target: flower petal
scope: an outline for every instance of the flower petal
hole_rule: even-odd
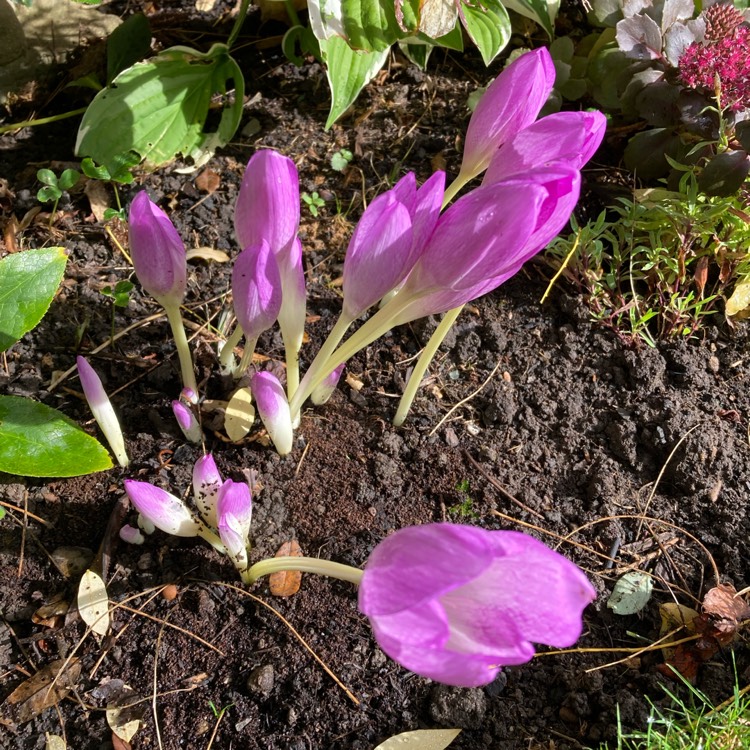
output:
[[[278,254],[287,251],[297,234],[300,218],[299,180],[297,170],[292,160],[270,149],[264,149],[255,153],[248,163],[236,203],[234,221],[238,244],[243,248],[258,244],[263,240],[267,241],[273,253]]]
[[[199,526],[188,509],[182,501],[164,490],[146,482],[131,480],[125,480],[124,484],[126,492],[133,506],[156,527],[165,532],[177,536],[190,537],[198,535]]]
[[[258,243],[250,245],[243,250],[235,261],[232,273],[232,289],[234,309],[239,323],[248,341],[254,341],[266,330],[271,327],[277,318],[281,307],[282,299],[281,277],[277,261],[269,245],[264,239]]]
[[[484,177],[483,184],[489,184],[515,176],[525,176],[529,170],[550,165],[556,162],[563,162],[578,170],[588,161],[600,144],[606,127],[606,119],[600,112],[559,112],[542,118],[523,129],[496,151]]]
[[[343,272],[344,314],[347,319],[354,320],[400,283],[414,264],[412,221],[409,207],[397,199],[392,190],[380,195],[370,203],[356,226],[346,253]]]
[[[180,428],[187,440],[194,443],[200,443],[202,439],[202,432],[200,426],[191,409],[179,400],[173,400],[172,407],[175,418]]]
[[[520,56],[503,71],[488,88],[480,100],[470,120],[466,135],[461,172],[466,177],[476,176],[486,169],[497,148],[519,131],[533,122],[549,96],[555,81],[555,71],[551,56],[546,48],[542,47]]]
[[[179,304],[185,296],[187,276],[186,251],[181,238],[168,216],[150,200],[146,192],[141,190],[131,203],[129,214],[129,246],[136,274],[143,288],[163,306]]]
[[[222,542],[239,570],[245,570],[248,565],[247,552],[252,514],[252,501],[250,489],[246,483],[236,483],[231,480],[227,480],[219,491],[217,506],[217,528]]]
[[[471,527],[445,523],[407,527],[396,531],[375,547],[366,564],[359,591],[359,608],[367,616],[390,615],[409,610],[475,578],[492,563],[493,555],[484,531]]]

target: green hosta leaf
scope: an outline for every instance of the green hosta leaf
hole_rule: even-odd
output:
[[[151,44],[151,31],[149,22],[141,12],[131,16],[120,25],[112,31],[107,41],[107,82],[109,86],[117,75],[148,55]]]
[[[82,475],[111,468],[112,462],[106,449],[96,440],[82,430],[60,412],[50,407],[32,400],[15,396],[0,396],[0,471],[23,476],[46,477],[62,477]]]
[[[377,0],[341,0],[342,19],[349,44],[356,49],[360,50],[381,52],[386,50],[399,38],[405,36],[396,23],[395,11],[388,8],[388,4]]]
[[[0,351],[5,351],[22,336],[37,325],[47,310],[63,277],[67,258],[64,248],[57,247],[24,251],[6,256],[0,263]]]
[[[503,5],[507,8],[535,21],[543,27],[551,40],[554,36],[554,23],[560,4],[560,0],[503,0]]]
[[[507,44],[510,38],[511,28],[509,17],[505,7],[496,0],[483,0],[481,9],[475,5],[465,5],[463,9],[466,29],[482,55],[484,63],[488,65]]]
[[[332,95],[332,103],[326,126],[328,130],[353,102],[364,87],[382,67],[388,55],[389,49],[378,52],[357,52],[351,49],[342,37],[332,37],[325,41],[320,41],[321,51],[327,66],[327,75]]]
[[[150,167],[165,164],[180,154],[192,156],[196,161],[203,161],[215,148],[228,142],[236,131],[242,114],[244,83],[241,71],[229,54],[226,45],[215,44],[208,53],[203,54],[186,47],[170,48],[154,58],[134,65],[118,75],[113,82],[113,86],[100,92],[89,106],[80,125],[76,147],[76,154],[91,157],[96,163],[105,166],[113,176],[122,170],[122,155],[135,151]],[[225,92],[229,80],[235,84],[235,103],[223,111],[217,132],[208,134],[203,131],[212,95]]]

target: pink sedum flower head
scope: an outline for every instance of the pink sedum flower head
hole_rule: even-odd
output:
[[[251,158],[246,168],[236,204],[234,220],[237,239],[240,247],[245,248],[258,244],[263,240],[267,241],[272,252],[277,255],[287,252],[297,234],[300,218],[299,180],[297,170],[292,160],[275,151],[266,149],[258,151]]]
[[[185,504],[178,498],[162,489],[146,482],[131,480],[125,480],[124,484],[126,492],[131,502],[138,512],[147,519],[157,528],[169,534],[184,537],[192,537],[198,535],[200,527]]]
[[[499,146],[534,121],[551,93],[555,79],[555,71],[551,56],[546,48],[542,47],[520,56],[503,71],[488,88],[480,100],[470,120],[466,135],[463,159],[460,172],[467,179],[476,176],[486,169]]]
[[[606,129],[606,118],[599,112],[559,112],[542,118],[523,129],[499,147],[492,159],[483,180],[483,184],[489,184],[513,177],[525,176],[530,170],[562,162],[576,169],[581,169],[593,155],[601,143]]]
[[[186,252],[184,244],[173,224],[165,213],[151,201],[145,191],[140,191],[131,204],[129,214],[129,245],[136,274],[143,288],[164,307],[180,305],[185,295],[187,275]]]
[[[314,389],[310,397],[313,404],[318,405],[323,405],[328,401],[335,390],[345,367],[345,362],[337,367],[323,380],[321,384]]]
[[[406,668],[418,674],[449,685],[475,687],[492,682],[502,666],[526,663],[534,654],[533,642],[564,648],[573,645],[583,632],[582,611],[597,595],[581,570],[571,562],[528,535],[512,531],[490,531],[468,526],[440,523],[403,528],[385,539],[374,550],[365,567],[359,593],[359,608],[370,620],[377,641],[385,653]]]
[[[95,418],[120,466],[124,467],[128,465],[129,461],[120,424],[107,394],[98,375],[85,358],[78,356],[76,360],[79,377],[84,395]]]
[[[264,239],[242,251],[235,261],[232,274],[232,288],[234,309],[239,323],[248,341],[254,341],[275,322],[281,308],[282,296],[281,280],[278,263],[269,245]]]
[[[249,486],[244,483],[236,483],[228,479],[222,486],[218,493],[217,512],[217,528],[222,542],[235,565],[241,571],[247,570],[248,565],[247,551],[249,544],[249,536],[252,514],[252,499]]]
[[[293,429],[289,405],[283,388],[277,377],[269,372],[258,372],[252,377],[250,387],[256,403],[258,413],[279,455],[286,455],[291,451],[293,443]]]
[[[224,483],[213,457],[210,453],[196,460],[193,469],[192,480],[194,501],[205,523],[212,528],[217,528],[217,513],[216,508],[219,490]]]

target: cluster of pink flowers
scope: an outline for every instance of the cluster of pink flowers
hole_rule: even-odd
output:
[[[687,47],[679,61],[680,78],[685,85],[691,88],[714,92],[717,77],[721,88],[721,106],[730,108],[734,111],[747,108],[750,104],[750,27],[740,26],[735,29],[734,33],[709,44],[694,42]]]

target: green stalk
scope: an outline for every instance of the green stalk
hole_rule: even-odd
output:
[[[195,376],[191,352],[184,327],[179,304],[169,304],[164,306],[174,339],[180,364],[183,387],[190,388],[197,394],[198,388]]]
[[[399,427],[404,423],[425,373],[434,356],[464,307],[463,305],[447,312],[424,348],[410,376],[393,420],[394,426]]]
[[[243,334],[241,326],[237,323],[233,332],[226,340],[220,351],[219,358],[220,367],[225,370],[229,368],[233,363],[233,351],[238,344]]]
[[[325,366],[353,321],[342,312],[336,323],[306,373],[299,386],[292,390],[288,388],[288,393],[291,394],[290,407],[293,423],[297,420],[302,405],[312,392],[317,384],[329,374],[335,367],[329,369],[322,378],[318,378],[318,374]],[[289,369],[287,369],[287,376],[289,384]]]
[[[280,556],[259,561],[242,573],[243,583],[252,584],[262,577],[276,572],[289,571],[298,571],[318,574],[350,582],[356,585],[360,583],[363,574],[362,570],[351,566],[322,559],[304,557]]]
[[[30,127],[47,124],[55,122],[82,114],[86,111],[87,107],[83,107],[72,111],[47,117],[15,123],[0,126],[0,134],[2,134],[26,127]]]
[[[234,377],[236,380],[242,377],[252,361],[258,339],[257,337],[252,340],[246,340],[244,351],[238,367],[237,368],[234,373]]]
[[[246,17],[249,5],[249,0],[243,0],[240,7],[239,12],[229,36],[227,43],[227,47],[231,49],[240,33]]]

